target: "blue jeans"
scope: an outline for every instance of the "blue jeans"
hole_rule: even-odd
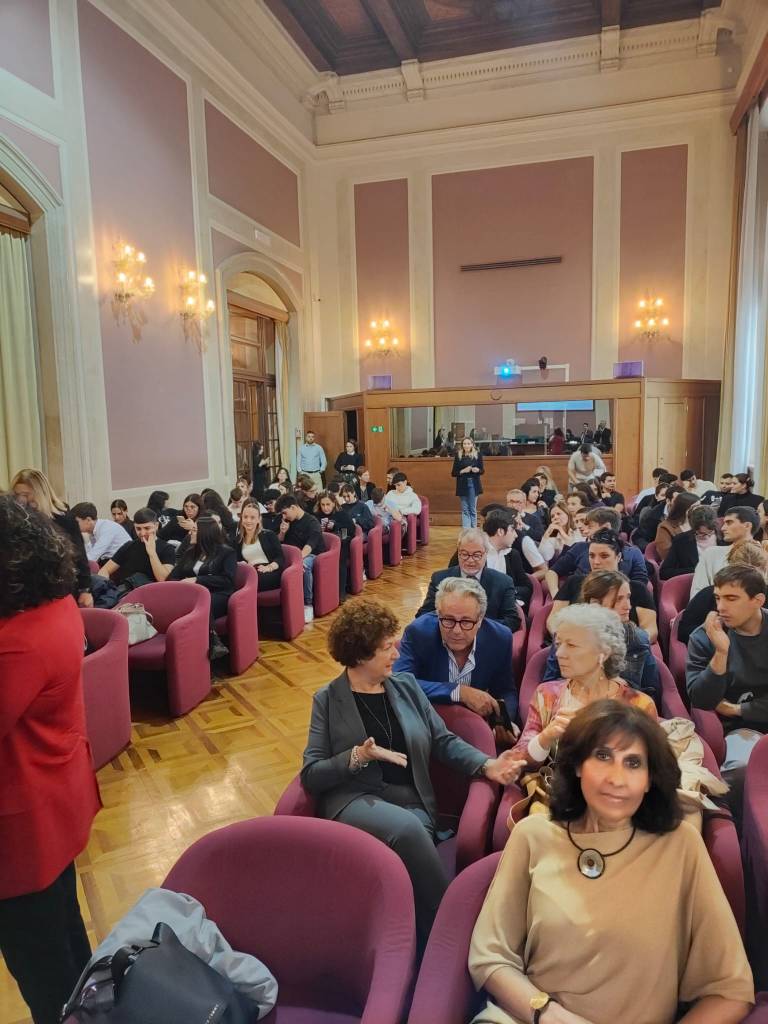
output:
[[[470,478],[467,481],[467,487],[468,491],[467,495],[460,497],[461,506],[462,528],[477,527],[477,496],[476,494],[474,480]]]
[[[313,553],[303,558],[303,582],[304,606],[312,606],[313,602],[313,565],[316,557]]]

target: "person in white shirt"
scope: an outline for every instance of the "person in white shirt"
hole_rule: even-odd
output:
[[[596,447],[590,443],[583,443],[571,456],[568,463],[568,477],[571,484],[577,484],[582,482],[591,481],[606,472],[606,467]]]
[[[408,483],[406,475],[402,471],[394,474],[392,480],[393,490],[387,492],[384,501],[391,509],[396,510],[404,517],[410,514],[418,515],[421,511],[421,500]]]
[[[696,477],[694,470],[690,469],[684,469],[679,476],[680,485],[687,491],[701,497],[709,491],[715,491],[715,486],[713,481],[701,480]]]
[[[662,467],[656,467],[652,472],[652,476],[653,484],[649,487],[643,489],[635,496],[633,505],[636,507],[640,502],[644,498],[655,494],[656,489],[661,477],[668,476],[673,476],[673,474],[669,474],[667,470]]]
[[[77,503],[70,511],[76,520],[84,539],[86,554],[89,560],[101,564],[108,560],[122,547],[129,543],[130,539],[122,525],[112,520],[100,519],[95,504],[88,502]]]
[[[701,590],[714,584],[714,577],[727,563],[729,545],[747,540],[752,540],[760,529],[761,520],[757,511],[749,507],[734,507],[729,510],[723,520],[722,527],[722,535],[726,544],[714,547],[701,551],[694,573],[689,601]]]

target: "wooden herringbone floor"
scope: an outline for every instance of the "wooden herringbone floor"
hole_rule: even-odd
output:
[[[262,640],[260,661],[242,676],[225,680],[194,712],[176,721],[139,714],[134,719],[131,747],[98,773],[104,807],[95,820],[89,845],[78,860],[80,903],[92,943],[96,945],[146,888],[159,885],[181,852],[202,835],[237,820],[271,813],[280,794],[298,770],[305,743],[313,693],[339,672],[326,650],[326,638],[332,615],[315,621],[292,643]],[[406,626],[424,596],[430,571],[446,566],[455,545],[455,527],[432,529],[430,544],[395,568],[386,568],[379,580],[366,582],[365,595],[379,598],[395,611]],[[29,1017],[10,976],[0,963],[0,1023],[27,1024]]]

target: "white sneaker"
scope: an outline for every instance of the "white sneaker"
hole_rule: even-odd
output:
[[[313,621],[314,615],[313,606],[309,605],[309,606],[304,605],[304,619],[305,623],[309,623]]]

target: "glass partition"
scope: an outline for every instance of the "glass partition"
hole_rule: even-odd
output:
[[[464,437],[471,437],[484,457],[526,455],[568,455],[583,441],[591,441],[603,452],[611,452],[615,439],[613,431],[613,401],[606,400],[554,400],[469,406],[394,408],[390,410],[391,457],[396,458],[419,457],[452,457]]]

